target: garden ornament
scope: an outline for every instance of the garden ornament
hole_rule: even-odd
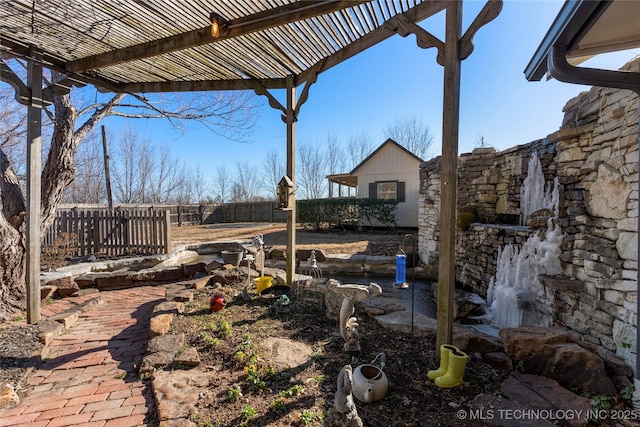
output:
[[[327,416],[324,423],[324,427],[363,427],[363,423],[358,415],[356,406],[352,396],[353,383],[352,366],[347,364],[339,371],[333,409]]]
[[[383,370],[386,362],[386,357],[385,353],[379,353],[370,364],[365,364],[357,366],[353,373],[353,395],[360,401],[366,403],[371,403],[385,397],[388,389],[388,379]],[[380,367],[373,365],[379,356],[380,360]]]
[[[341,305],[339,321],[341,334],[345,342],[343,349],[347,352],[356,351],[360,351],[360,346],[356,327],[359,326],[356,318],[352,316],[355,310],[354,306],[356,302],[364,301],[368,298],[377,296],[382,293],[382,288],[377,284],[372,282],[368,285],[348,284],[343,285],[336,281],[329,283],[328,287],[332,291],[337,293],[344,298]]]

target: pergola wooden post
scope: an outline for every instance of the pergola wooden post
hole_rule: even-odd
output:
[[[436,348],[443,344],[451,343],[452,337],[454,302],[455,272],[455,224],[457,192],[457,169],[459,118],[461,62],[459,51],[459,43],[461,36],[462,0],[458,0],[448,3],[446,10],[446,25],[444,63],[443,120],[442,151],[441,198],[440,213],[438,283],[437,306],[437,323]]]
[[[287,76],[286,81],[286,128],[287,150],[287,161],[286,172],[288,176],[294,184],[293,193],[289,199],[290,207],[286,212],[287,218],[287,243],[286,266],[286,281],[287,285],[291,286],[295,276],[296,241],[295,237],[296,229],[296,211],[295,184],[296,180],[295,173],[295,150],[296,136],[295,132],[296,128],[296,88],[294,82],[293,76]]]
[[[43,102],[42,97],[42,77],[43,71],[42,64],[39,60],[40,56],[36,50],[32,49],[28,63],[27,76],[27,84],[29,91],[27,137],[27,176],[26,225],[26,274],[27,296],[27,323],[36,324],[40,319],[40,261],[41,239],[41,127]]]

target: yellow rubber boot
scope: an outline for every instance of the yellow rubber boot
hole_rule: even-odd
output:
[[[446,374],[435,379],[436,386],[443,388],[451,388],[456,387],[462,384],[464,372],[468,358],[467,354],[456,348],[449,353],[449,360]]]
[[[449,362],[449,356],[451,352],[455,350],[458,351],[457,347],[448,344],[440,345],[440,367],[436,370],[432,370],[428,371],[427,375],[430,379],[434,380],[437,378],[446,374]]]

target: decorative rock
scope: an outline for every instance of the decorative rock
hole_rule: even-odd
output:
[[[185,309],[185,306],[183,302],[173,301],[166,301],[159,304],[154,307],[153,313],[161,314],[165,313],[166,314],[173,314],[175,315],[184,313]]]
[[[98,289],[103,290],[107,289],[108,290],[122,289],[131,287],[133,283],[133,273],[126,272],[128,273],[103,274],[105,275],[100,276],[95,279],[95,285]]]
[[[514,426],[514,420],[507,417],[502,417],[498,414],[505,413],[517,413],[514,411],[522,411],[518,413],[523,413],[529,409],[520,403],[504,397],[498,397],[492,394],[483,394],[477,396],[468,403],[469,408],[482,414],[487,418],[493,419],[486,419],[482,422],[491,425],[506,427],[510,427]],[[556,425],[546,420],[530,418],[532,419],[526,419],[518,420],[517,427],[553,427]]]
[[[564,387],[594,394],[604,394],[610,396],[617,394],[615,388],[605,371],[604,361],[599,357],[575,343],[570,335],[561,329],[529,326],[524,326],[517,328],[503,328],[499,333],[503,340],[506,353],[515,362],[521,362],[526,373],[547,376],[556,380]]]
[[[201,365],[201,360],[197,350],[195,347],[189,347],[184,351],[180,353],[174,358],[173,363],[178,366],[191,367],[195,367]]]
[[[510,370],[512,369],[512,364],[510,359],[505,353],[501,352],[490,352],[486,353],[482,356],[483,360],[493,367],[497,369]]]
[[[65,297],[70,295],[79,290],[79,286],[70,275],[69,277],[64,277],[53,280],[47,283],[48,286],[56,287],[56,295],[60,297]]]
[[[193,301],[194,295],[193,290],[185,288],[184,285],[173,285],[171,286],[167,286],[166,291],[166,297],[167,301],[189,302]]]
[[[169,282],[173,282],[181,280],[185,278],[183,266],[177,266],[175,267],[160,269],[148,269],[139,271],[136,278],[137,281]]]
[[[197,273],[205,271],[205,268],[206,264],[202,262],[197,262],[193,263],[185,264],[181,267],[183,267],[183,273],[185,277],[192,277]]]
[[[54,338],[58,336],[64,332],[64,327],[62,324],[55,322],[43,322],[43,325],[39,327],[38,340],[46,346],[48,346]]]
[[[150,336],[151,338],[167,334],[169,330],[175,314],[167,313],[165,314],[158,314],[151,318],[150,323]]]
[[[161,368],[172,363],[178,353],[184,345],[185,336],[181,333],[176,335],[163,335],[153,337],[149,342],[147,348],[147,354],[143,359],[140,369],[140,373],[148,373],[157,368]]]
[[[49,285],[45,285],[40,287],[41,296],[41,300],[45,300],[49,298],[52,298],[57,289],[57,287],[55,286]]]
[[[365,307],[364,310],[365,313],[370,316],[373,317],[386,314],[386,311],[383,309],[375,307]]]
[[[260,343],[260,347],[266,350],[267,354],[263,357],[269,362],[269,366],[272,366],[279,370],[287,368],[295,368],[307,362],[310,355],[313,353],[313,349],[308,345],[302,342],[277,338],[269,337],[264,340]]]
[[[562,387],[555,381],[545,377],[541,376],[522,374],[513,374],[502,383],[501,390],[503,395],[512,400],[527,406],[530,410],[543,410],[548,411],[552,414],[559,409],[575,414],[576,418],[565,417],[561,422],[572,427],[579,427],[588,423],[587,414],[591,406],[589,399],[579,396],[572,392]]]
[[[101,292],[96,288],[83,288],[85,289],[81,289],[73,293],[71,296],[76,297],[97,293]]]
[[[473,293],[467,292],[460,289],[456,289],[455,292],[454,312],[457,319],[464,318],[473,313],[477,310],[482,307],[486,307],[486,301],[478,295]]]
[[[211,273],[216,270],[220,269],[224,266],[223,265],[221,262],[214,260],[213,260],[205,266],[205,271],[210,274]]]
[[[209,386],[218,372],[207,372],[203,370],[193,371],[195,370],[183,371],[178,370],[169,372],[165,371],[156,371],[153,375],[153,390],[156,403],[158,416],[160,423],[166,422],[170,420],[188,419],[193,414],[198,413],[195,405],[199,398],[201,392]]]
[[[20,400],[12,385],[7,383],[0,385],[0,409],[4,409],[18,404]]]

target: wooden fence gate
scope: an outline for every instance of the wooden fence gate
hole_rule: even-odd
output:
[[[77,210],[61,211],[56,214],[56,218],[43,239],[43,247],[53,247],[63,245],[68,249],[73,249],[73,244],[78,247],[73,256],[84,256],[92,254],[98,254],[107,256],[142,255],[162,254],[170,252],[170,211],[152,209],[117,209],[111,212],[107,210]]]

